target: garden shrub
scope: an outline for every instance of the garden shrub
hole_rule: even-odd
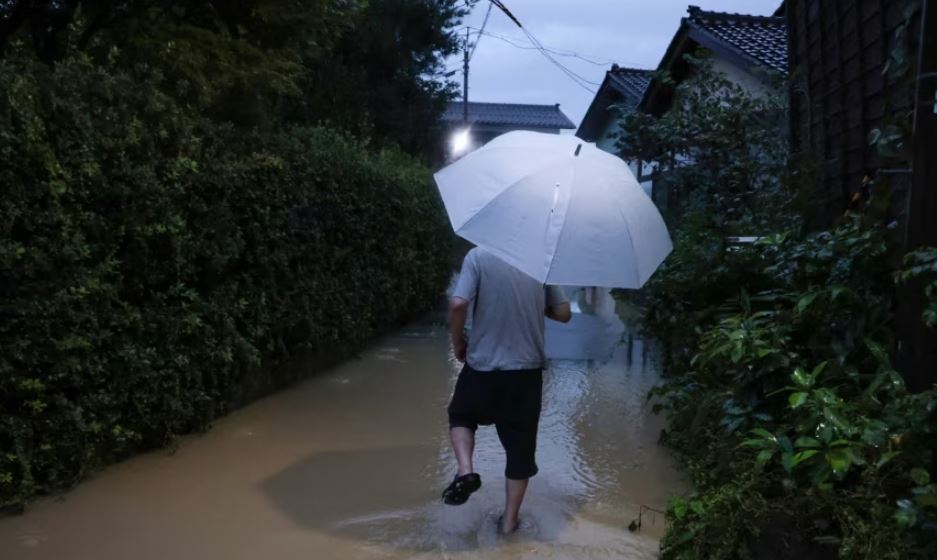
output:
[[[0,60],[0,336],[0,508],[20,507],[32,495],[66,487],[101,465],[171,442],[176,436],[206,427],[212,419],[283,380],[272,367],[298,349],[316,355],[345,356],[377,333],[435,304],[448,279],[450,231],[427,168],[394,149],[378,150],[345,135],[322,128],[243,129],[212,122],[181,106],[165,90],[160,75],[143,65],[127,68],[72,56],[49,68],[13,51]]]
[[[921,319],[932,326],[937,322],[937,258],[933,249],[922,249],[902,259],[893,242],[887,185],[869,180],[852,210],[827,231],[806,230],[813,164],[793,158],[764,121],[783,105],[769,97],[758,100],[714,73],[706,60],[690,56],[691,76],[676,87],[674,108],[661,117],[635,113],[624,118],[619,144],[623,157],[658,162],[655,189],[664,184],[668,195],[667,219],[674,239],[674,252],[634,300],[643,307],[645,331],[662,344],[667,374],[663,384],[651,392],[656,410],[666,412],[669,427],[661,437],[685,463],[696,489],[691,495],[672,500],[667,513],[669,527],[660,547],[664,559],[799,558],[937,558],[937,389],[911,394],[889,361],[896,342],[894,323],[895,282],[913,280],[922,284],[929,301]],[[757,243],[731,246],[726,239],[741,235],[758,237]]]
[[[804,545],[799,549],[810,557],[873,558],[933,558],[937,495],[931,480],[937,445],[937,390],[910,395],[892,367],[886,349],[892,345],[891,305],[892,283],[885,246],[885,228],[866,225],[856,216],[833,230],[803,236],[773,236],[757,244],[752,255],[728,256],[729,266],[741,266],[754,280],[741,285],[737,296],[708,304],[713,321],[698,326],[693,358],[685,369],[677,369],[654,394],[671,421],[664,440],[683,458],[695,482],[697,494],[670,507],[671,530],[663,544],[664,558],[734,558],[747,556],[764,547],[763,534],[778,530]],[[729,495],[741,509],[761,504],[751,515],[738,515],[734,509],[708,507]],[[759,285],[761,291],[749,294],[745,288]],[[666,329],[654,333],[667,338]]]

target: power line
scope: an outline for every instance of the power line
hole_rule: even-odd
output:
[[[587,84],[598,86],[599,84],[587,80],[574,72],[555,59],[535,37],[527,30],[523,26],[520,22],[500,0],[489,0],[491,4],[495,5],[521,29],[528,39],[546,59],[558,68],[579,86],[590,93],[596,93]]]
[[[533,44],[539,48],[540,51],[546,55],[550,55],[550,50],[545,47],[533,34],[526,30],[524,30],[525,34],[531,42]],[[567,68],[569,72],[575,75],[580,79],[585,82],[594,85],[600,85],[585,79]],[[550,60],[555,60],[551,57],[553,56],[549,56]]]
[[[515,23],[518,27],[523,29],[523,27],[519,21],[510,11],[500,0],[489,0],[491,4],[493,4],[497,7],[509,18]]]
[[[485,29],[489,20],[490,15],[493,7],[493,3],[489,3],[488,8],[484,20],[480,29],[478,32],[478,37],[475,42],[469,55],[469,62],[472,59],[478,46],[481,36],[485,34]]]
[[[596,92],[590,88],[586,84],[597,86],[600,85],[590,81],[577,74],[552,57],[542,46],[534,36],[525,30],[524,31],[531,43],[539,47],[538,50],[546,59],[556,66],[575,82],[579,86],[590,93],[594,94]]]
[[[504,37],[486,32],[485,27],[489,18],[492,5],[498,8],[520,28],[532,45],[531,49],[537,51],[580,87],[590,93],[595,95],[595,90],[591,89],[588,85],[597,86],[601,85],[587,79],[573,71],[554,58],[551,53],[561,56],[569,56],[585,60],[597,65],[603,65],[594,61],[587,60],[577,53],[565,53],[548,49],[531,33],[524,28],[520,22],[500,0],[489,0],[489,8],[481,29],[465,26],[459,30],[466,29],[467,34],[474,29],[477,33],[479,40],[482,35],[492,36],[509,43],[518,48],[529,48],[517,44]],[[477,39],[470,53],[466,50],[464,64],[467,67],[471,56],[473,56],[478,43]],[[464,98],[467,98],[467,83],[464,87]],[[467,68],[463,71],[467,80]],[[465,43],[468,50],[468,36]]]
[[[597,66],[607,66],[611,64],[617,64],[625,62],[591,55],[581,54],[574,51],[566,50],[560,50],[543,46],[545,51],[553,55],[565,57],[575,58]],[[476,32],[502,41],[516,48],[524,50],[540,50],[535,46],[529,46],[517,43],[512,39],[508,37],[487,31],[481,31],[473,27],[468,27]],[[640,66],[635,64],[625,63],[628,66]]]

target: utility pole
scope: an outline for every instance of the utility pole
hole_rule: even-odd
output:
[[[468,92],[469,70],[471,54],[470,49],[470,29],[466,27],[466,33],[464,47],[463,70],[463,126],[468,127]],[[522,28],[521,23],[517,19],[500,0],[489,0],[490,3],[488,13],[486,16],[477,40],[480,40],[482,34],[488,21],[488,16],[490,13],[492,5],[498,8],[519,27]]]
[[[468,91],[469,69],[470,54],[469,49],[470,31],[467,27],[464,47],[463,78],[463,126],[468,126]]]

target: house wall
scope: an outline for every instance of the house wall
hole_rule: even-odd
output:
[[[504,126],[482,125],[474,125],[470,127],[473,143],[479,146],[505,133],[519,130],[530,131],[553,134],[559,134],[561,129],[555,128],[523,127],[506,125]]]
[[[616,117],[612,116],[607,123],[596,143],[597,147],[609,153],[614,153],[617,151],[615,146],[617,141],[613,136],[619,132],[619,125],[620,119]]]
[[[596,144],[597,148],[612,154],[617,154],[618,149],[616,147],[617,139],[612,136],[618,133],[620,129],[619,125],[620,119],[616,118],[610,118]],[[653,171],[653,164],[647,163],[640,163],[635,161],[628,163],[630,169],[636,178],[642,175],[650,175]],[[648,181],[639,182],[649,197],[652,195],[652,182],[648,180]]]
[[[815,219],[819,226],[831,223],[846,209],[853,194],[862,188],[863,177],[883,170],[883,163],[867,139],[870,132],[887,120],[911,109],[913,104],[913,92],[907,84],[900,84],[881,72],[894,45],[895,31],[903,24],[906,2],[899,0],[787,0],[787,16],[790,33],[791,72],[793,77],[791,96],[791,118],[792,140],[795,151],[815,155],[826,189],[815,197],[822,201]],[[913,42],[918,36],[918,25],[912,25],[907,37]],[[906,174],[896,169],[886,171],[895,178]]]
[[[753,70],[741,67],[718,54],[713,56],[712,61],[714,70],[721,73],[729,80],[745,89],[748,93],[754,96],[765,96],[770,95],[771,91],[769,87],[761,77],[757,75],[759,71],[757,68]]]
[[[925,138],[911,137],[907,143],[915,155],[913,164],[884,160],[868,142],[869,132],[890,122],[907,123],[915,108],[915,81],[927,79],[916,75],[919,61],[934,55],[919,44],[934,36],[931,26],[929,35],[923,37],[921,11],[906,21],[905,8],[911,3],[900,0],[787,0],[787,14],[791,43],[790,57],[793,80],[791,92],[791,122],[793,150],[816,157],[822,181],[815,226],[824,226],[836,221],[849,206],[854,194],[863,195],[863,177],[875,178],[877,189],[885,182],[892,202],[891,210],[903,245],[908,248],[937,239],[932,208],[925,204],[937,187],[933,181],[923,180],[922,170],[933,160],[934,146],[925,144]],[[922,287],[913,283],[899,288],[895,319],[898,341],[893,361],[913,390],[927,389],[937,382],[937,335],[920,320],[925,300]],[[902,26],[911,64],[909,78],[902,79],[882,71],[897,43],[897,32]],[[917,101],[926,113],[931,113],[933,95],[928,91],[928,96]],[[927,6],[929,19],[937,11],[934,0],[923,0],[918,6]]]

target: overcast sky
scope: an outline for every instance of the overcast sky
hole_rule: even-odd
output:
[[[599,84],[613,60],[622,66],[656,69],[690,4],[698,5],[704,10],[736,12],[757,15],[771,15],[780,5],[782,0],[502,0],[530,33],[547,48],[565,52],[574,52],[601,64],[597,65],[569,56],[554,56],[558,61],[590,82]],[[535,50],[524,50],[492,36],[483,36],[472,59],[470,72],[469,101],[560,104],[564,113],[578,126],[593,97]],[[530,47],[530,42],[513,23],[495,7],[485,31],[500,35],[521,46]],[[463,24],[480,28],[489,2],[482,0]],[[461,56],[448,61],[447,68],[460,70],[453,78],[461,80]],[[586,85],[594,92],[596,85]]]

